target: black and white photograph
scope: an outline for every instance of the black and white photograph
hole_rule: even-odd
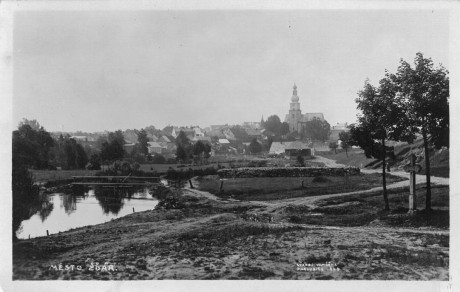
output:
[[[449,1],[405,6],[397,1],[372,1],[374,5],[359,2],[347,8],[341,1],[325,6],[288,2],[224,5],[195,3],[144,2],[142,6],[126,2],[90,1],[85,2],[7,1],[3,5],[2,35],[9,41],[2,44],[2,127],[2,186],[4,190],[2,240],[7,266],[2,268],[2,285],[35,285],[48,292],[45,283],[104,285],[104,291],[128,291],[127,286],[166,280],[172,285],[211,283],[216,291],[222,283],[256,291],[244,284],[285,287],[319,287],[332,283],[335,287],[379,283],[397,287],[429,287],[431,291],[452,291],[455,278],[450,227],[455,224],[455,195],[449,183],[459,165],[450,146],[460,142],[452,135],[459,91],[453,90],[458,64],[458,29],[451,25],[459,21],[458,4]]]

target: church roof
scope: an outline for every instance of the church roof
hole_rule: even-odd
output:
[[[305,113],[303,116],[303,121],[305,122],[313,120],[314,117],[318,118],[322,120],[324,120],[324,116],[323,113]]]

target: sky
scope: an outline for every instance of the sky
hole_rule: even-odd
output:
[[[186,10],[142,11],[17,11],[13,16],[13,122],[16,126],[23,118],[35,119],[49,131],[95,131],[125,129],[138,129],[151,125],[160,128],[170,125],[184,126],[191,125],[241,124],[246,121],[256,121],[274,114],[278,115],[282,121],[288,112],[293,83],[297,84],[302,112],[322,112],[329,123],[355,122],[357,113],[355,100],[366,79],[376,85],[385,73],[385,69],[395,72],[401,58],[412,63],[418,51],[449,69],[449,13],[441,10],[413,10],[217,10],[195,11]]]

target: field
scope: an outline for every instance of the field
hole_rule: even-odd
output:
[[[197,179],[197,189],[209,192],[223,198],[232,198],[240,200],[273,200],[309,196],[330,194],[356,191],[381,186],[382,178],[380,174],[362,174],[357,176],[341,177],[300,177],[252,178],[240,178],[224,180],[223,188],[224,192],[220,193],[220,181],[217,176],[208,176]],[[387,184],[403,180],[405,179],[387,174]],[[302,180],[305,184],[302,188]]]
[[[339,164],[350,166],[358,167],[362,168],[365,165],[375,160],[372,158],[368,158],[364,155],[364,151],[360,149],[348,149],[348,157],[344,150],[337,150],[336,155],[333,151],[329,152],[318,152],[317,155],[330,159],[335,160]]]
[[[381,192],[379,192],[324,199],[317,202],[315,208],[289,206],[284,210],[285,217],[291,221],[297,223],[321,225],[334,226],[364,226],[369,224],[399,227],[418,227],[427,226],[439,228],[449,228],[449,186],[432,187],[432,208],[435,210],[429,214],[425,211],[421,211],[412,216],[407,215],[408,209],[409,188],[389,190],[388,195],[390,208],[390,212],[382,211],[383,199]],[[417,202],[418,210],[423,210],[425,205],[425,198],[426,188],[419,186],[417,189]]]

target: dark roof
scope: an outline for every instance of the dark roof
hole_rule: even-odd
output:
[[[311,149],[310,144],[310,143],[299,141],[295,141],[291,142],[288,142],[285,148],[287,150],[291,150],[296,149],[294,150],[303,149]]]

